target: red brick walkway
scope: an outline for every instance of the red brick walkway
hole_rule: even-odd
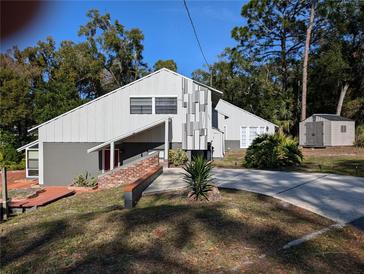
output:
[[[73,195],[75,193],[73,190],[69,190],[67,187],[59,186],[46,186],[48,187],[44,187],[43,191],[39,193],[36,197],[19,200],[13,201],[10,202],[9,207],[12,208],[30,208],[36,206],[44,206],[55,201],[65,197]]]

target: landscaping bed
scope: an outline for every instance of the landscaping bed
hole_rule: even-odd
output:
[[[85,273],[116,272],[163,272],[188,273],[195,272],[216,273],[220,272],[281,273],[363,273],[363,233],[354,228],[348,227],[331,231],[301,245],[284,251],[280,249],[287,243],[304,235],[331,225],[332,221],[269,197],[241,191],[221,190],[222,198],[219,202],[191,202],[186,197],[186,193],[178,192],[167,194],[143,196],[136,208],[128,210],[123,208],[122,193],[121,188],[90,192],[66,198],[33,212],[26,213],[0,225],[1,233],[1,273],[22,272],[81,272]]]

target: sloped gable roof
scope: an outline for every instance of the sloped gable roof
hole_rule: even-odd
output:
[[[118,88],[92,100],[86,103],[79,106],[51,119],[28,130],[28,132],[29,132],[33,131],[46,124],[58,119],[86,106],[94,103],[95,102],[122,90],[137,83],[155,75],[162,72],[166,72],[191,80],[195,83],[199,85],[207,88],[220,94],[223,94],[223,92],[196,81],[192,79],[178,73],[165,68],[163,68],[159,70],[151,73],[147,75],[128,84]]]
[[[339,115],[333,114],[313,114],[314,118],[315,116],[319,117],[332,121],[354,121],[348,118],[344,117],[343,117]]]
[[[244,113],[261,120],[267,123],[271,124],[276,127],[278,127],[277,125],[271,122],[266,120],[263,118],[256,115],[241,108],[222,99],[220,99],[216,107],[215,108],[218,112],[224,115],[229,117],[231,115],[228,113],[223,113],[219,108],[220,103],[223,104],[227,104],[227,105],[236,109]]]

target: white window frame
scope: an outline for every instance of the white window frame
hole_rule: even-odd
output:
[[[250,128],[256,128],[256,132],[257,136],[255,138],[259,135],[262,134],[264,134],[266,130],[265,126],[240,126],[240,148],[248,148],[251,144],[253,140],[250,139]],[[243,146],[242,139],[242,132],[243,128],[246,128],[245,136],[246,138],[246,144],[247,145]],[[262,128],[264,129],[262,133],[260,133],[260,128]]]
[[[153,113],[157,115],[177,115],[178,111],[178,97],[176,96],[156,96],[154,97],[153,98],[153,103],[154,101],[153,108]],[[157,114],[156,111],[156,106],[155,102],[156,98],[172,98],[176,99],[176,113],[161,113]]]
[[[249,127],[247,126],[240,126],[240,148],[248,148],[249,130]],[[245,131],[246,142],[245,146],[243,145],[242,140],[242,133],[244,127],[245,129],[246,133]]]
[[[129,114],[132,115],[149,115],[154,114],[154,97],[149,95],[143,96],[139,95],[137,96],[129,96]],[[131,99],[133,99],[134,98],[151,98],[151,113],[131,113]]]
[[[25,152],[26,158],[25,160],[26,164],[26,178],[31,178],[31,179],[35,178],[39,178],[39,148],[26,148]],[[38,151],[38,169],[29,169],[28,166],[28,151]],[[29,175],[29,170],[38,170],[38,174],[37,176],[33,175]]]
[[[154,95],[141,94],[137,95],[130,95],[129,98],[129,109],[130,107],[130,98],[140,98],[138,97],[146,98],[144,97],[152,98],[152,114],[155,115],[170,115],[168,116],[174,115],[178,115],[179,109],[179,99],[178,95],[174,94],[175,95],[170,95],[166,94],[162,95]],[[176,98],[177,102],[177,113],[175,114],[156,114],[155,109],[155,98],[158,97],[169,97]],[[150,114],[131,114],[130,112],[130,115],[152,115]]]

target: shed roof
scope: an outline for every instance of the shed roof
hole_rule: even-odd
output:
[[[344,117],[343,117],[339,115],[333,114],[313,114],[313,116],[317,116],[331,121],[354,121],[348,118]]]

